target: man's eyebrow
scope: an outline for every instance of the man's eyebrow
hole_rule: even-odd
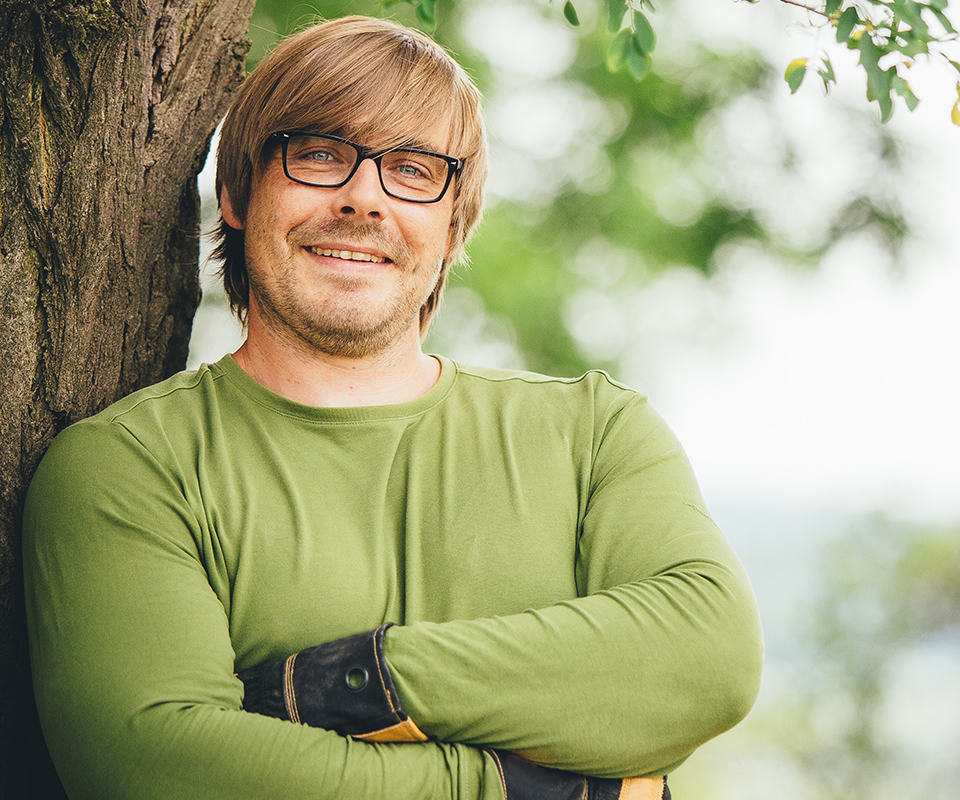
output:
[[[443,151],[438,149],[435,145],[425,142],[422,140],[408,140],[406,143],[398,146],[399,149],[414,149],[425,150],[438,153]]]
[[[388,147],[367,147],[373,153],[383,153],[391,151],[408,149],[417,150],[424,150],[432,153],[445,154],[445,150],[439,148],[434,144],[418,138],[411,137],[400,141]],[[332,131],[322,131],[326,134],[336,136],[364,145],[364,143],[359,141],[345,128],[341,127]],[[318,127],[316,132],[321,132]]]
[[[405,139],[386,149],[382,152],[389,150],[402,150],[406,149],[413,150],[422,150],[443,155],[446,151],[440,148],[435,143],[424,141],[426,140],[415,138]]]

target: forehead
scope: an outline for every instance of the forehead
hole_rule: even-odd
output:
[[[374,150],[385,150],[398,147],[410,147],[442,153],[449,153],[451,146],[452,126],[449,120],[412,113],[390,125],[383,125],[383,116],[376,114],[367,114],[335,130],[317,130],[320,132],[338,135]]]

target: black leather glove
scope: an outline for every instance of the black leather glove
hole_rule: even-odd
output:
[[[506,751],[488,750],[497,761],[503,783],[506,800],[670,800],[671,796],[666,777],[618,779],[596,778],[536,765]]]
[[[403,711],[383,655],[383,633],[395,623],[386,623],[377,629],[306,649],[288,657],[243,671],[237,675],[244,683],[244,710],[334,731],[366,741],[393,742],[426,741],[427,737]]]

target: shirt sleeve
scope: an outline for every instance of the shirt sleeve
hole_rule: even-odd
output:
[[[119,424],[90,422],[75,426],[59,436],[44,459],[29,490],[24,519],[24,563],[31,659],[37,704],[48,747],[69,796],[75,800],[130,800],[364,798],[503,798],[499,774],[490,756],[464,744],[383,745],[357,742],[332,733],[241,711],[242,685],[235,675],[228,619],[203,570],[193,533],[196,520],[176,477],[167,471]]]
[[[639,394],[610,410],[598,427],[576,557],[579,598],[509,616],[390,628],[385,639],[385,655],[404,709],[423,731],[444,741],[490,745],[514,751],[538,763],[607,778],[666,774],[687,758],[696,747],[737,723],[751,708],[758,692],[762,661],[762,637],[754,595],[741,564],[706,511],[689,463],[674,435]]]

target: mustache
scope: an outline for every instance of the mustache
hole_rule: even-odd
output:
[[[305,222],[291,230],[289,237],[290,241],[299,246],[309,246],[333,240],[363,248],[374,249],[395,262],[402,262],[409,256],[409,247],[401,240],[386,234],[378,223],[358,222],[342,219],[336,219],[323,222]]]

